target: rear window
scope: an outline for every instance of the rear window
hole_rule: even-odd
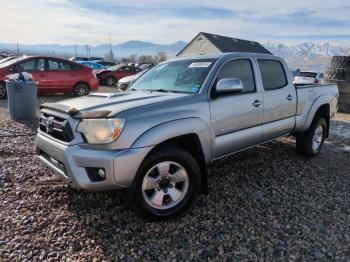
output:
[[[299,72],[299,74],[297,74],[297,76],[304,77],[316,78],[317,74],[318,73],[310,72]]]
[[[287,80],[284,69],[282,65],[279,61],[271,60],[258,60],[259,67],[261,74],[264,89],[267,90],[272,90],[281,88],[287,85]]]

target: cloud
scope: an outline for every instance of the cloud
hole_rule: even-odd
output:
[[[0,17],[1,42],[44,43],[73,44],[89,44],[94,45],[107,42],[109,33],[114,44],[130,40],[139,40],[163,43],[168,43],[180,40],[189,40],[200,31],[210,32],[261,41],[273,40],[278,41],[294,41],[303,40],[332,41],[350,44],[350,2],[342,0],[281,1],[277,0],[262,1],[258,0],[235,1],[221,0],[212,1],[208,0],[178,0],[173,2],[156,0],[139,1],[113,0],[21,0],[2,0],[2,13]]]

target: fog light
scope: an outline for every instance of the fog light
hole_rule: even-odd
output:
[[[85,168],[89,178],[92,182],[97,182],[102,181],[106,179],[106,173],[104,169],[103,168],[87,167]]]
[[[98,172],[99,176],[104,179],[106,177],[104,169],[99,169]]]

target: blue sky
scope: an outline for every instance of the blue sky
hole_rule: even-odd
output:
[[[149,0],[138,1],[114,0],[1,0],[1,8],[0,25],[1,33],[0,42],[41,43],[72,44],[86,44],[95,45],[108,42],[108,35],[111,35],[112,42],[116,44],[130,40],[138,40],[162,43],[169,43],[179,40],[189,41],[196,34],[201,31],[260,41],[273,41],[285,43],[294,43],[306,41],[332,42],[350,46],[350,0],[317,1],[311,0],[307,1],[249,0],[242,1],[220,0],[213,1],[205,0],[183,0],[171,1]]]

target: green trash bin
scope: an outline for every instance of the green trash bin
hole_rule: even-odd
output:
[[[11,119],[32,119],[36,117],[37,103],[37,92],[38,88],[34,82],[12,81],[6,81],[6,86],[8,102],[8,107]]]

